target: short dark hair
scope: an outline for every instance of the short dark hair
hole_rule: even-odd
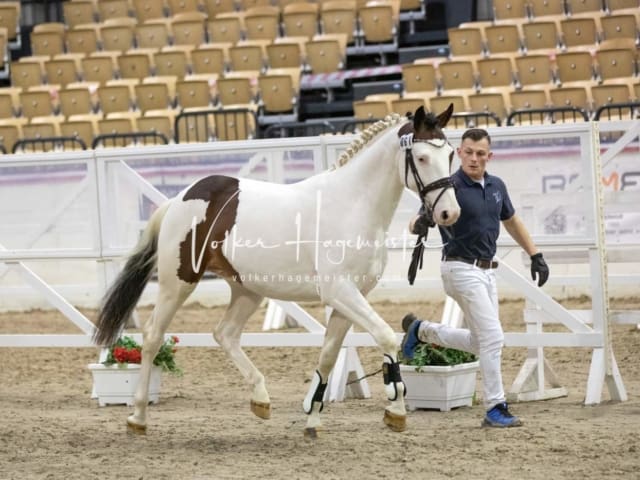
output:
[[[475,142],[482,140],[484,138],[486,138],[490,146],[491,143],[491,138],[489,134],[486,130],[479,128],[472,128],[467,130],[466,130],[462,136],[462,141],[468,138]]]

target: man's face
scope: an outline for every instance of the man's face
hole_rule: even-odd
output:
[[[486,137],[476,142],[467,137],[457,150],[458,155],[461,161],[462,170],[471,178],[475,180],[481,180],[484,175],[487,163],[492,156],[489,143]]]

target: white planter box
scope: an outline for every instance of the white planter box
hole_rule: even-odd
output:
[[[414,410],[419,408],[436,409],[447,412],[453,408],[472,405],[476,384],[476,378],[479,367],[479,362],[474,362],[451,366],[426,366],[420,367],[405,365],[400,365],[401,375],[407,389],[405,400],[409,409]]]
[[[140,364],[128,364],[121,366],[116,365],[106,366],[100,363],[92,363],[87,365],[93,376],[93,398],[97,397],[100,406],[104,406],[114,404],[125,404],[131,407],[134,403],[134,395],[138,382],[140,370]],[[162,368],[153,365],[151,373],[148,400],[152,403],[157,403],[159,400]]]

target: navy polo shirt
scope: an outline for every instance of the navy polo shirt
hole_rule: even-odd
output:
[[[500,221],[510,219],[515,212],[505,185],[501,179],[485,172],[484,177],[484,187],[470,178],[460,168],[451,176],[454,186],[457,200],[461,209],[461,214],[456,223],[448,227],[439,227],[443,243],[443,256],[452,256],[476,259],[492,259],[496,252],[496,243],[500,230]]]

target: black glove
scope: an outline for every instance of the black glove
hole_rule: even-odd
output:
[[[434,224],[430,218],[428,218],[426,214],[421,214],[418,218],[414,223],[413,228],[411,233],[421,236],[426,236],[429,228],[434,226]]]
[[[533,280],[536,281],[536,272],[538,275],[538,285],[539,287],[543,286],[546,282],[548,278],[549,274],[549,269],[543,257],[542,253],[539,252],[530,257],[531,261],[531,275]]]

